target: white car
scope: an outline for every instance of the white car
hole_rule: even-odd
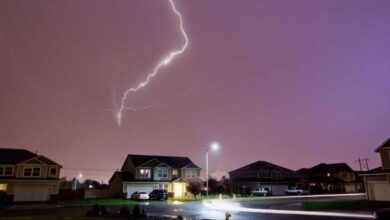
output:
[[[267,196],[272,195],[271,191],[267,188],[259,188],[255,190],[250,192],[253,195],[255,195],[260,196],[258,195]]]
[[[149,200],[149,194],[145,192],[135,192],[131,195],[131,199],[136,200]]]
[[[296,195],[309,194],[309,191],[307,190],[302,189],[294,187],[286,189],[285,194],[290,195]]]

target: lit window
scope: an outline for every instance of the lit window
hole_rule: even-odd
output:
[[[174,176],[178,176],[178,170],[177,169],[173,169],[172,172],[173,177]]]
[[[3,166],[1,167],[0,168],[0,176],[12,176],[13,172],[13,167],[9,166]]]
[[[140,169],[140,173],[139,174],[141,175],[138,175],[142,178],[150,178],[151,177],[151,173],[150,169]]]
[[[39,177],[40,175],[40,173],[41,169],[39,168],[34,167],[36,168],[25,168],[24,171],[24,176],[29,177]]]
[[[7,184],[0,184],[0,191],[7,191]]]
[[[56,177],[57,175],[57,169],[55,168],[50,168],[49,172],[49,176],[52,177]]]

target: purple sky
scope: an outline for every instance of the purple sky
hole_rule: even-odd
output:
[[[293,169],[312,166],[322,162],[347,162],[352,168],[357,169],[356,158],[371,158],[371,168],[380,165],[379,156],[373,150],[390,136],[390,1],[327,0],[319,1],[262,1],[256,0],[236,1],[176,1],[177,8],[183,15],[185,29],[190,40],[187,50],[166,68],[144,89],[129,97],[126,106],[147,107],[141,111],[125,111],[121,128],[116,123],[113,111],[127,88],[137,85],[168,52],[181,46],[184,41],[178,27],[178,20],[167,1],[140,0],[132,1],[27,1],[1,0],[0,5],[0,147],[25,148],[46,155],[64,166],[62,176],[72,177],[81,171],[85,177],[107,181],[113,171],[121,166],[127,154],[152,154],[188,156],[204,169],[205,153],[210,142],[217,141],[222,145],[221,151],[210,155],[210,170],[213,174],[231,170],[258,160],[264,160]]]

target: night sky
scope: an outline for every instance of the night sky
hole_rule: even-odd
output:
[[[61,1],[28,1],[0,0],[0,147],[27,148],[49,157],[64,166],[61,176],[73,177],[80,172],[87,178],[107,181],[115,169],[120,168],[127,154],[148,154],[188,156],[197,164],[205,169],[205,152],[212,141],[220,141],[221,151],[210,154],[210,173],[218,175],[258,160],[265,160],[294,170],[324,162],[346,162],[354,169],[358,169],[356,159],[369,157],[371,169],[380,165],[379,156],[373,150],[390,136],[390,1],[328,0],[307,1],[219,0],[176,1],[177,8],[183,16],[184,26],[190,41],[187,49],[155,77],[148,86],[127,98],[126,106],[131,108],[124,112],[121,128],[115,121],[115,112],[125,90],[140,83],[161,59],[173,49],[179,48],[183,43],[178,20],[167,0]]]

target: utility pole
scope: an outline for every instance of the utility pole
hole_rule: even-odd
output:
[[[368,172],[369,170],[369,166],[368,162],[371,161],[367,158],[365,158],[361,160],[366,162],[365,163],[365,165]]]
[[[362,167],[361,160],[359,157],[358,160],[355,161],[359,163],[360,172],[361,170],[362,172]]]

